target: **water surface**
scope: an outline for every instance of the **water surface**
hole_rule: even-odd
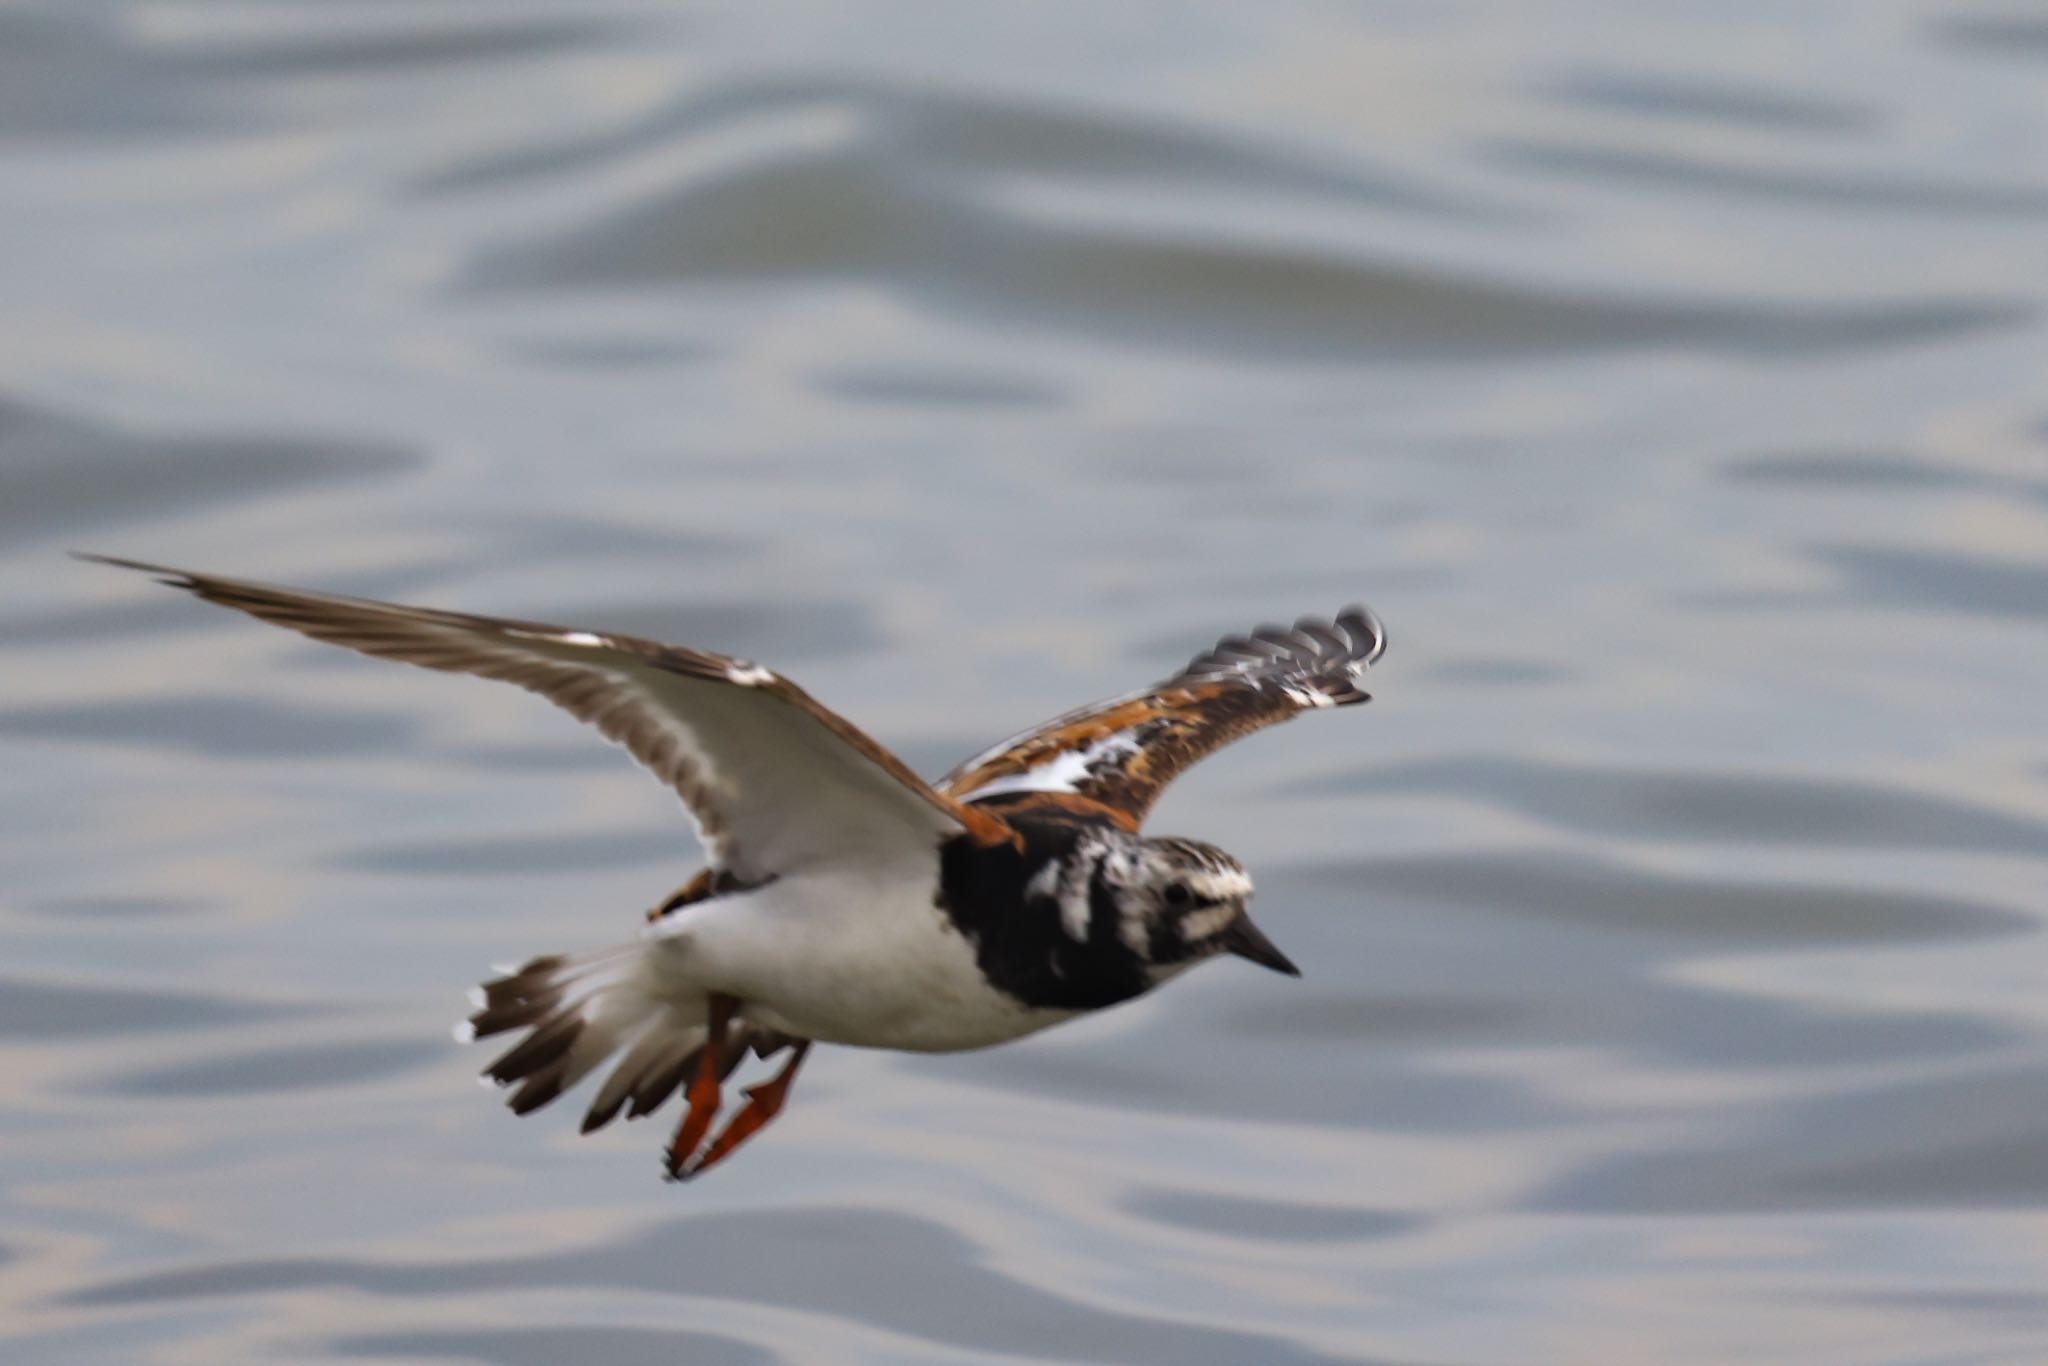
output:
[[[0,943],[0,1335],[33,1362],[2024,1362],[2048,1353],[2048,934],[2048,320],[2048,25],[2026,6],[1815,0],[1764,7],[1538,2],[1118,6],[199,3],[0,3]],[[1364,598],[1394,633],[1373,706],[1280,729],[1210,762],[1162,804],[1157,828],[1218,840],[1254,867],[1264,925],[1310,972],[1300,984],[1222,963],[1134,1006],[983,1056],[819,1055],[790,1113],[745,1159],[686,1189],[657,1180],[658,1123],[577,1139],[571,1114],[508,1118],[446,1030],[488,964],[613,939],[696,865],[674,801],[573,723],[519,694],[330,652],[60,554],[76,546],[383,596],[651,633],[773,662],[931,773],[1036,718],[1161,674],[1226,630]]]

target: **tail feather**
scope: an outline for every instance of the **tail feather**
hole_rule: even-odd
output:
[[[490,1064],[484,1074],[500,1085],[508,1085],[551,1067],[566,1053],[584,1027],[584,1022],[576,1009],[547,1016],[531,1029],[525,1038]]]
[[[469,1018],[462,1032],[467,1039],[481,1038],[540,1023],[556,1011],[572,987],[605,969],[617,970],[640,945],[624,945],[583,955],[545,955],[533,959],[504,976],[484,983],[476,990],[482,999],[478,1011]]]
[[[678,1056],[677,1033],[665,1018],[657,1017],[635,1040],[627,1044],[622,1058],[609,1074],[597,1093],[582,1123],[582,1132],[589,1133],[611,1122],[630,1098],[642,1077],[673,1063]]]
[[[693,1049],[686,1054],[642,1074],[636,1080],[631,1091],[631,1102],[627,1112],[627,1119],[637,1119],[653,1112],[679,1088],[687,1075],[696,1070],[701,1050]]]
[[[586,954],[539,956],[478,988],[477,1009],[458,1030],[458,1038],[475,1039],[525,1029],[526,1035],[491,1063],[482,1074],[501,1087],[512,1088],[506,1104],[520,1115],[543,1107],[579,1083],[615,1054],[621,1055],[598,1090],[582,1121],[583,1133],[602,1128],[623,1113],[631,1120],[653,1112],[697,1071],[707,1030],[708,1003],[683,993],[659,956],[667,951],[658,942],[644,940]],[[737,1021],[718,1066],[721,1079],[729,1075],[751,1054],[764,1059],[793,1043],[786,1035]]]
[[[675,999],[673,982],[664,982],[649,960],[656,947],[641,941],[584,955],[549,955],[533,959],[515,971],[481,985],[481,1003],[463,1032],[474,1039],[526,1028],[526,1036],[492,1062],[483,1074],[501,1087],[514,1087],[506,1103],[517,1115],[548,1105],[621,1050],[625,1053],[599,1091],[583,1122],[585,1133],[605,1125],[631,1098],[638,1114],[643,1095],[649,1111],[674,1090],[696,1058],[705,1033],[702,1013]],[[745,1051],[736,1046],[729,1050],[735,1062]]]

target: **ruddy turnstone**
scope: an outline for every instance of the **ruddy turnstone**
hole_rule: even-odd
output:
[[[888,751],[780,675],[749,661],[626,636],[333,596],[92,555],[81,557],[153,574],[204,599],[366,654],[518,684],[593,724],[676,791],[693,819],[709,866],[651,910],[636,939],[597,951],[541,956],[481,987],[462,1036],[525,1035],[485,1070],[520,1115],[543,1106],[617,1055],[583,1119],[584,1132],[651,1112],[682,1086],[688,1108],[664,1156],[670,1177],[690,1177],[723,1159],[779,1111],[813,1041],[935,1053],[995,1045],[1140,995],[1200,961],[1228,953],[1293,976],[1299,970],[1248,918],[1251,878],[1231,855],[1200,841],[1139,835],[1142,819],[1169,780],[1218,746],[1306,710],[1365,702],[1364,673],[1386,648],[1384,628],[1364,607],[1226,638],[1156,685],[1067,713],[976,756],[929,785]],[[725,1078],[748,1057],[789,1056],[716,1137],[709,1137]]]

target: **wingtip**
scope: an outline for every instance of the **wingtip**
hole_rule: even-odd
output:
[[[159,564],[95,552],[73,549],[66,552],[70,557],[80,561],[140,572],[154,576],[161,582],[171,586],[185,586],[191,582],[191,576],[184,571]]]
[[[1335,620],[1338,626],[1357,635],[1359,642],[1367,647],[1361,662],[1369,666],[1377,662],[1385,653],[1388,643],[1388,634],[1384,622],[1366,605],[1354,602],[1342,609]]]
[[[71,558],[84,562],[95,563],[125,568],[140,569],[147,567],[138,562],[97,552],[75,549],[71,549],[66,552]]]

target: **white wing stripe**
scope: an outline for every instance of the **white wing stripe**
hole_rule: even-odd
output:
[[[1005,793],[1030,791],[1077,792],[1098,766],[1136,752],[1140,746],[1134,731],[1124,730],[1100,737],[1080,749],[1055,752],[1042,762],[1022,772],[998,778],[960,796],[961,801],[970,801]]]

